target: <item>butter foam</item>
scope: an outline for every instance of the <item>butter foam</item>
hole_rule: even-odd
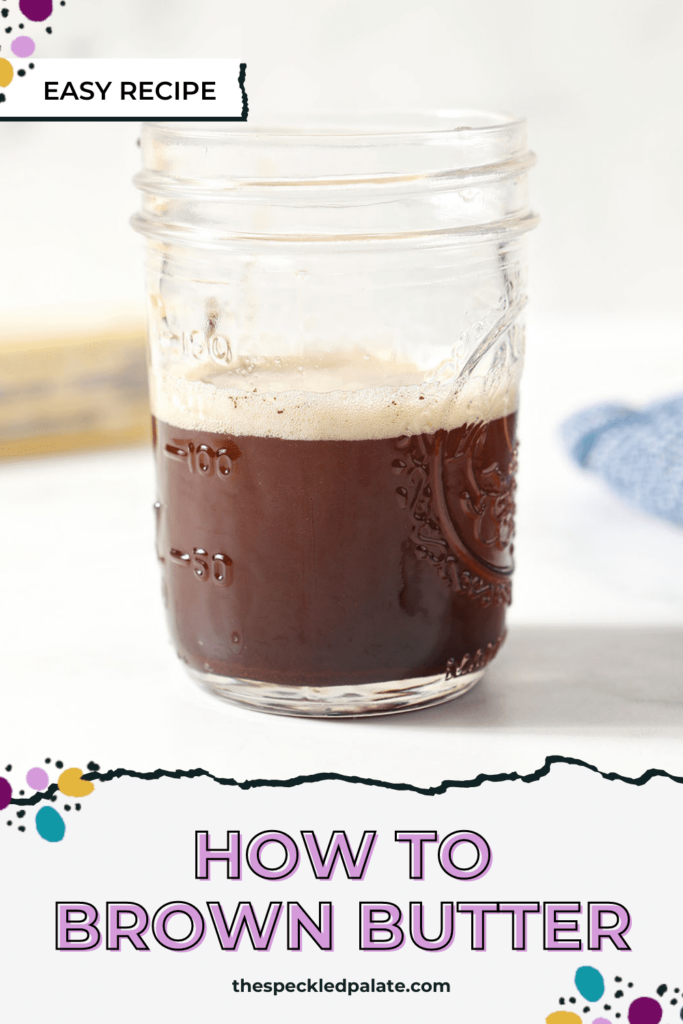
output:
[[[497,419],[517,410],[519,364],[503,373],[460,379],[425,380],[426,374],[413,365],[362,356],[362,360],[324,356],[303,361],[268,360],[257,366],[228,373],[197,368],[193,375],[178,375],[170,370],[151,370],[150,378],[151,411],[159,420],[184,429],[238,436],[274,437],[296,440],[355,440],[388,438],[454,429],[468,423]]]

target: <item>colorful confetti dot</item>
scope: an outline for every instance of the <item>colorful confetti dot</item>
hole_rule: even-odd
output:
[[[34,767],[27,772],[26,779],[27,783],[34,791],[42,791],[49,785],[49,777],[46,771],[39,767]]]
[[[0,58],[0,87],[6,87],[11,83],[14,73],[12,64],[7,60],[3,58]]]
[[[546,1018],[546,1024],[581,1024],[581,1018],[576,1014],[570,1011],[555,1011]]]
[[[21,12],[28,20],[36,22],[41,22],[45,20],[52,14],[53,8],[53,4],[52,0],[20,0],[19,4],[19,8]]]
[[[12,794],[12,788],[8,780],[3,777],[0,777],[0,810],[1,810],[8,806],[10,802]]]
[[[594,1024],[611,1024],[611,1022],[607,1019],[603,1017],[599,1017],[601,1018],[597,1018],[591,1023]]]
[[[575,978],[575,985],[581,995],[588,1001],[595,1002],[602,998],[605,990],[605,986],[603,977],[597,969],[589,966],[582,966],[576,971]]]
[[[31,37],[24,35],[15,38],[12,42],[11,47],[12,53],[16,56],[21,58],[30,57],[35,52],[35,42]]]
[[[641,997],[634,1000],[629,1006],[628,1015],[629,1024],[659,1024],[662,1018],[663,1012],[661,1005],[657,1000],[649,997]]]
[[[58,842],[63,839],[65,832],[65,824],[60,814],[53,808],[49,806],[44,806],[38,810],[35,821],[37,830],[40,836],[48,842]]]
[[[58,788],[65,796],[78,797],[84,797],[93,792],[94,788],[93,783],[82,779],[82,769],[78,768],[70,768],[63,771],[60,775],[58,781]]]

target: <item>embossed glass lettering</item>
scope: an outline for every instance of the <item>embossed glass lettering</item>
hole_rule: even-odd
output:
[[[216,584],[226,587],[230,586],[233,580],[233,562],[228,556],[218,553],[213,556],[213,579]]]
[[[510,578],[513,568],[514,497],[517,448],[505,419],[466,425],[459,430],[397,439],[396,445],[403,457],[392,461],[392,471],[404,478],[406,485],[395,489],[399,506],[408,510],[413,520],[411,535],[417,558],[433,564],[448,586],[485,606],[511,602]],[[495,653],[490,643],[489,661]],[[478,651],[466,658],[475,658],[482,652]]]
[[[164,445],[164,453],[169,458],[187,465],[189,472],[206,477],[211,477],[215,474],[224,479],[232,473],[235,451],[231,455],[229,447],[224,446],[216,450],[204,442],[196,446],[192,440],[174,439]]]
[[[203,547],[194,547],[191,555],[174,548],[169,549],[169,557],[171,562],[180,566],[192,566],[193,574],[196,579],[205,582],[211,579],[215,585],[228,588],[233,582],[233,563],[231,558],[223,553],[219,552],[212,555]]]

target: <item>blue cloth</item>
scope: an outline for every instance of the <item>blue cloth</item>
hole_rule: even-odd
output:
[[[663,517],[683,527],[683,395],[651,405],[640,411],[614,404],[597,405],[575,414],[562,425],[561,434],[570,454],[579,465],[599,474],[624,498],[645,511]]]

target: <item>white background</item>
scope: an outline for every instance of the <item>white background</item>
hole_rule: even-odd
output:
[[[683,139],[680,131],[682,6],[674,0],[468,0],[401,0],[256,0],[246,5],[224,0],[118,0],[117,5],[72,0],[55,11],[53,36],[35,34],[45,56],[245,56],[251,116],[305,109],[474,106],[526,114],[539,163],[532,173],[533,200],[543,219],[532,240],[529,354],[523,396],[517,578],[510,641],[483,684],[460,703],[402,718],[351,723],[283,721],[221,707],[189,686],[166,638],[152,539],[153,465],[144,450],[17,462],[0,468],[1,759],[14,763],[12,779],[47,756],[84,767],[91,757],[107,768],[203,767],[238,779],[333,771],[425,785],[497,771],[535,771],[548,753],[579,757],[608,771],[636,774],[655,766],[683,775],[680,624],[683,620],[683,533],[628,508],[565,459],[555,435],[560,419],[586,402],[613,398],[637,404],[683,389],[680,303]],[[207,945],[188,958],[99,953],[73,963],[51,952],[54,899],[136,899],[151,904],[195,895],[188,845],[195,826],[223,832],[236,814],[248,828],[325,826],[330,804],[360,830],[371,817],[385,836],[405,825],[404,806],[427,828],[477,827],[493,844],[497,864],[478,887],[498,898],[618,899],[634,912],[632,977],[649,992],[664,979],[676,986],[676,937],[664,948],[678,908],[680,787],[660,780],[638,789],[600,780],[585,770],[559,768],[540,784],[497,785],[441,798],[381,795],[349,790],[241,793],[200,782],[118,783],[96,789],[58,847],[4,825],[0,852],[5,877],[0,937],[9,947],[11,990],[2,1004],[12,1020],[108,1020],[187,1019],[197,1006],[212,1019],[236,1012],[224,986],[233,969]],[[66,326],[76,304],[141,307],[141,244],[127,223],[139,200],[130,182],[139,165],[136,125],[0,124],[1,223],[0,330],[46,306]],[[542,1020],[570,990],[573,956],[446,953],[457,966],[463,1010],[442,1015],[469,1024]],[[370,1014],[343,1000],[316,1004],[315,1017]],[[668,638],[637,632],[642,626],[677,628]],[[105,572],[77,572],[95,552]],[[412,969],[407,951],[396,956],[402,974]],[[628,628],[620,633],[595,632],[599,626]],[[255,1020],[277,1012],[265,1003]],[[552,633],[553,626],[590,628]],[[514,813],[528,830],[523,842]]]
[[[51,37],[38,27],[36,55],[82,57],[221,57],[238,55],[248,63],[247,85],[253,120],[277,111],[378,108],[469,107],[508,111],[527,116],[539,164],[532,176],[534,206],[544,218],[534,240],[532,304],[539,314],[641,318],[650,331],[664,318],[680,323],[679,283],[683,266],[679,241],[683,202],[679,171],[683,155],[683,139],[679,130],[683,85],[679,59],[683,32],[683,7],[675,0],[426,0],[418,4],[401,0],[260,0],[245,5],[237,0],[120,0],[111,8],[101,0],[69,0],[66,8],[55,7]],[[0,125],[2,195],[12,199],[3,209],[3,240],[14,255],[0,285],[3,304],[121,299],[135,301],[140,293],[140,244],[126,224],[138,201],[129,180],[138,168],[135,125]],[[2,33],[0,54],[7,56],[11,37]]]

